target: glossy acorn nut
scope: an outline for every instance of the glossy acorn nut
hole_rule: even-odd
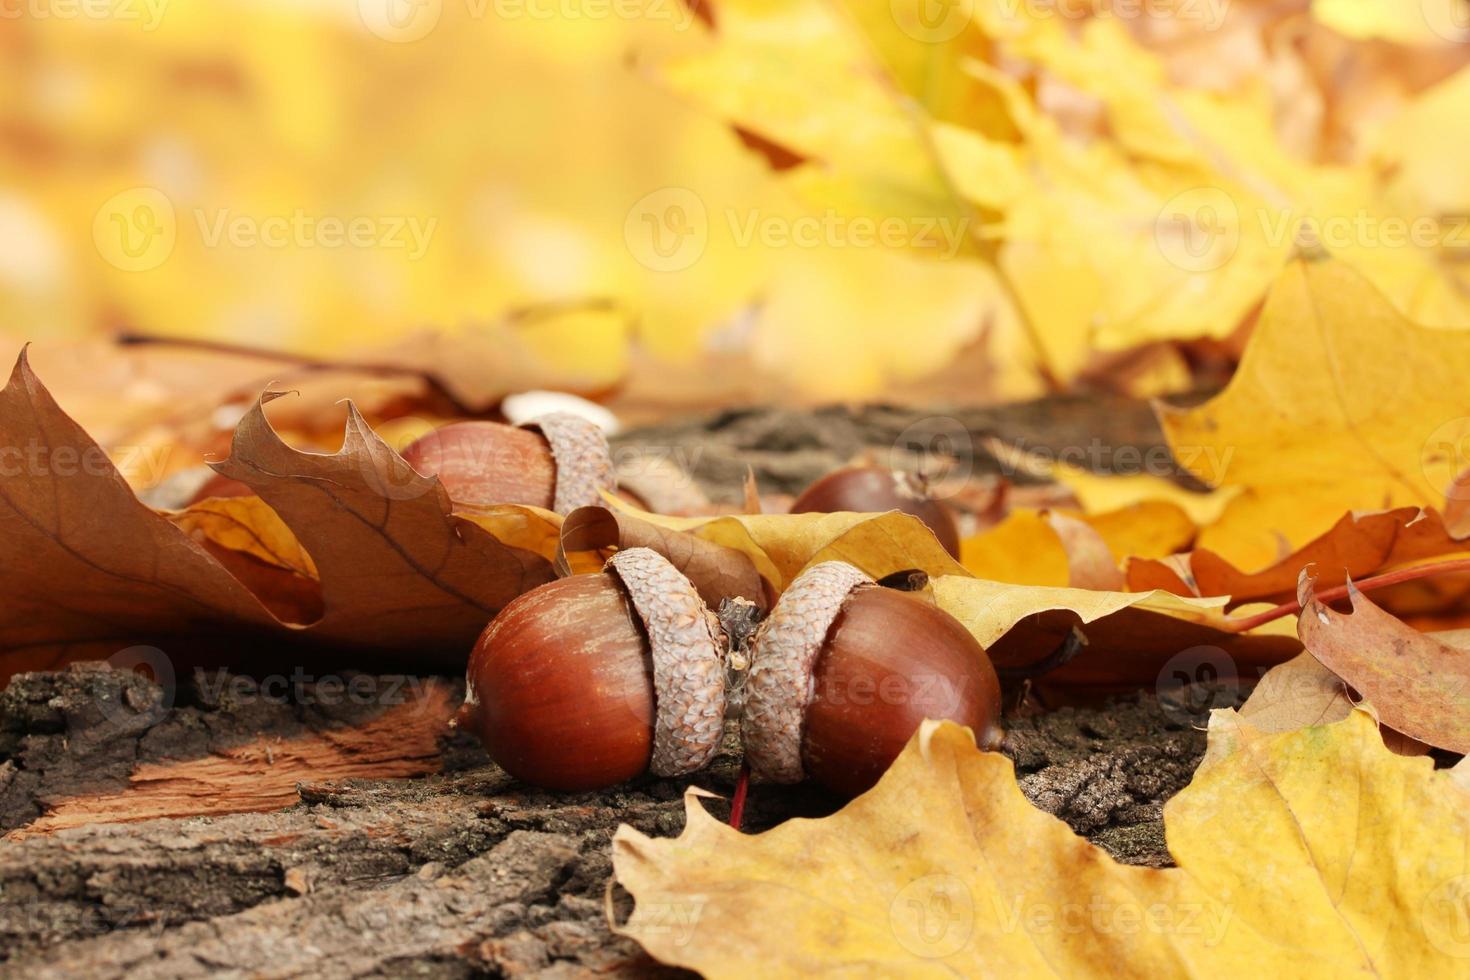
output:
[[[681,775],[701,769],[718,750],[726,707],[724,634],[686,577],[655,551],[636,547],[615,554],[602,573],[568,577],[538,587],[508,604],[485,630],[471,656],[467,676],[467,700],[456,722],[478,735],[492,759],[510,774],[533,785],[560,790],[586,790],[610,786],[648,772],[661,776]]]
[[[931,529],[943,547],[953,556],[959,556],[959,533],[953,516],[944,504],[930,495],[920,478],[909,472],[873,466],[853,466],[834,471],[811,484],[793,503],[790,513],[881,512],[896,510],[915,516]]]
[[[453,422],[414,441],[400,453],[420,475],[437,476],[454,502],[473,505],[520,504],[535,506],[565,514],[578,507],[603,503],[600,490],[614,490],[616,483],[609,449],[602,431],[582,417],[568,413],[551,413],[518,427],[487,421]]]
[[[824,562],[803,572],[787,589],[753,639],[742,728],[747,760],[754,773],[772,782],[795,783],[807,778],[841,794],[856,795],[871,787],[896,758],[925,718],[951,720],[970,727],[982,749],[997,748],[1003,736],[998,678],[983,648],[958,621],[920,596],[879,586],[856,568],[843,562]]]

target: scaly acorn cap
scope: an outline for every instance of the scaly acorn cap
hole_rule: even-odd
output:
[[[876,585],[871,578],[847,562],[831,561],[815,565],[800,574],[781,596],[770,615],[751,641],[751,662],[742,727],[747,762],[754,773],[776,783],[797,783],[806,778],[801,753],[804,718],[813,694],[812,670],[845,600],[855,589]]]
[[[658,776],[677,776],[701,769],[719,749],[726,709],[724,652],[729,646],[716,618],[707,608],[690,581],[663,556],[648,548],[631,548],[614,554],[605,567],[620,579],[647,631],[652,655],[655,697],[654,747],[649,771]]]
[[[601,490],[613,491],[617,485],[611,454],[605,435],[598,426],[578,415],[563,412],[545,414],[525,423],[523,427],[539,431],[549,444],[556,467],[556,476],[553,494],[553,511],[564,515],[579,507],[604,504]]]

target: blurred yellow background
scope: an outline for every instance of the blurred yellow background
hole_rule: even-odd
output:
[[[979,398],[1024,396],[1110,370],[1139,394],[1187,387],[1202,337],[1233,357],[1266,288],[1299,241],[1304,215],[1360,222],[1325,246],[1359,267],[1409,315],[1439,326],[1470,324],[1469,238],[1451,241],[1451,218],[1470,213],[1470,88],[1461,0],[1316,2],[957,0],[738,0],[713,5],[715,30],[675,0],[0,0],[0,331],[13,343],[109,333],[201,338],[330,357],[382,348],[424,330],[465,331],[531,307],[545,313],[521,338],[530,354],[585,386],[612,385],[632,371],[674,384],[648,364],[686,365],[681,384],[728,371],[754,373],[795,398],[875,398],[941,373],[934,391]],[[1386,220],[1435,222],[1430,240],[1383,245]]]

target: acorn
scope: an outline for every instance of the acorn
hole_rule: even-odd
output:
[[[790,513],[824,513],[847,512],[872,513],[896,510],[914,516],[930,528],[946,551],[958,559],[960,548],[960,538],[955,520],[948,507],[930,495],[923,481],[913,473],[874,466],[853,466],[837,470],[812,483],[793,503]]]
[[[603,503],[601,490],[615,490],[616,484],[609,447],[602,432],[595,424],[571,413],[551,413],[517,427],[489,421],[453,422],[414,441],[400,453],[413,469],[425,476],[437,476],[454,502],[468,505],[525,504],[565,514],[578,507]]]
[[[835,561],[818,564],[796,577],[752,639],[742,727],[747,761],[755,774],[776,783],[797,783],[807,778],[849,797],[869,789],[895,760],[925,718],[948,719],[969,727],[983,749],[997,748],[1002,738],[1000,689],[997,675],[983,648],[961,623],[917,594],[884,588],[850,564]]]
[[[725,662],[728,645],[717,618],[708,610],[689,580],[662,556],[644,547],[615,553],[602,573],[573,576],[545,584],[515,599],[489,624],[472,653],[467,674],[467,700],[456,722],[478,735],[493,760],[510,774],[536,786],[562,790],[589,790],[613,785],[646,773],[674,777],[701,769],[718,751],[726,711]]]

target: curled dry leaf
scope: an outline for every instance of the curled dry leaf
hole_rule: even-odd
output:
[[[717,608],[721,599],[736,596],[747,598],[763,609],[769,608],[768,590],[754,563],[745,552],[699,537],[692,533],[661,527],[626,512],[615,512],[600,506],[580,507],[568,514],[562,524],[555,565],[561,574],[600,572],[615,551],[638,547],[648,548],[661,555],[688,578],[710,609]]]
[[[0,397],[0,445],[19,448],[27,462],[0,487],[0,516],[8,530],[0,539],[0,569],[7,600],[0,614],[0,676],[81,659],[104,659],[134,644],[156,644],[181,660],[261,656],[262,639],[398,650],[455,664],[492,615],[511,598],[553,577],[549,560],[501,542],[471,522],[454,516],[438,483],[417,476],[350,411],[345,448],[332,456],[298,452],[280,440],[257,405],[243,420],[223,472],[252,486],[263,503],[212,501],[183,515],[158,514],[141,503],[102,450],[56,403],[22,355]]]
[[[1289,731],[1339,721],[1349,715],[1355,706],[1352,692],[1343,680],[1308,653],[1304,652],[1266,672],[1239,711],[1241,719],[1260,731],[1268,733]],[[1431,747],[1390,728],[1382,727],[1381,732],[1386,746],[1397,754],[1413,756],[1426,754]]]
[[[1381,570],[1406,563],[1445,556],[1470,549],[1470,545],[1448,529],[1443,518],[1433,509],[1405,507],[1384,511],[1344,514],[1330,530],[1290,554],[1256,571],[1243,571],[1210,549],[1201,548],[1187,554],[1156,560],[1138,557],[1129,560],[1127,574],[1129,590],[1161,589],[1179,594],[1230,596],[1232,605],[1254,601],[1283,601],[1294,597],[1300,569],[1314,563],[1324,569],[1323,587],[1342,585],[1349,576],[1360,579]]]
[[[830,560],[844,560],[877,580],[899,571],[920,570],[932,578],[943,575],[966,575],[965,569],[945,550],[928,527],[910,515],[895,511],[881,514],[839,513],[826,514],[732,515],[715,518],[678,518],[642,513],[633,515],[663,528],[684,531],[743,552],[754,561],[763,578],[780,591],[808,565]],[[614,509],[625,512],[625,508],[613,501]]]
[[[1359,711],[1331,727],[1264,735],[1223,710],[1212,717],[1209,752],[1190,785],[1164,807],[1168,841],[1178,869],[1126,867],[1025,801],[1008,758],[976,750],[971,733],[950,723],[926,722],[876,787],[828,819],[791,821],[759,836],[745,836],[712,818],[689,794],[687,827],[678,839],[658,841],[624,825],[613,840],[614,874],[637,900],[624,931],[662,962],[697,970],[706,977],[797,976],[833,970],[859,976],[1220,976],[1252,974],[1267,962],[1280,976],[1458,976],[1470,951],[1462,921],[1470,816],[1463,788],[1425,760],[1396,757],[1384,749],[1371,719]]]
[[[205,499],[169,516],[173,523],[199,540],[233,551],[247,554],[261,561],[298,574],[308,579],[319,580],[315,563],[291,530],[263,500],[256,496]]]
[[[1223,680],[1254,679],[1263,670],[1300,652],[1300,643],[1277,624],[1258,631],[1238,634],[1221,614],[1224,599],[1178,597],[1164,592],[1130,593],[1020,586],[966,577],[945,576],[932,581],[936,603],[960,620],[987,650],[997,668],[1027,668],[1047,660],[1079,623],[1089,643],[1084,653],[1046,676],[1047,685],[1096,697],[1121,690],[1155,686],[1166,666],[1185,663],[1190,674],[1206,659]]]
[[[1047,513],[1046,520],[1061,542],[1066,551],[1069,569],[1068,585],[1074,588],[1100,590],[1121,590],[1124,585],[1123,574],[1107,542],[1097,530],[1083,520],[1054,511]]]
[[[378,437],[350,404],[344,448],[331,455],[298,452],[281,441],[264,416],[263,404],[279,395],[268,395],[239,423],[230,458],[216,466],[217,471],[252,488],[294,531],[319,568],[326,611],[312,631],[319,639],[355,645],[408,649],[456,649],[460,659],[488,620],[511,599],[552,577],[551,565],[538,555],[502,544],[477,524],[452,515],[450,501],[437,479],[421,476]]]
[[[268,627],[276,621],[260,600],[207,554],[187,533],[143,505],[97,444],[58,407],[32,370],[24,352],[0,395],[0,445],[34,451],[30,461],[0,483],[0,518],[7,530],[0,538],[0,569],[6,600],[0,611],[0,649],[6,651],[0,675],[52,665],[70,659],[105,658],[125,647],[164,635],[190,632],[219,619],[245,627]]]
[[[1299,634],[1309,653],[1368,700],[1385,724],[1423,743],[1461,753],[1470,753],[1470,654],[1430,635],[1416,631],[1381,609],[1355,589],[1351,590],[1352,614],[1342,615],[1316,599],[1313,592],[1314,581],[1306,570],[1301,574]]]
[[[1238,712],[1242,720],[1264,733],[1283,732],[1340,721],[1352,712],[1355,705],[1345,682],[1311,655],[1304,652],[1266,672]]]

